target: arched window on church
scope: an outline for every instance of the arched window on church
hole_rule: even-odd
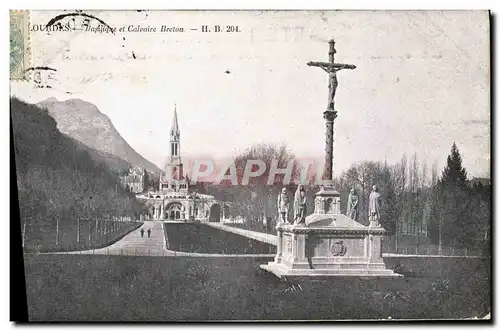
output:
[[[175,144],[175,155],[179,154],[178,153],[178,146],[179,145]]]

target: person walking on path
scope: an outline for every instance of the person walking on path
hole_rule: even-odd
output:
[[[144,234],[144,229],[141,229],[140,234],[141,232],[141,238],[143,238]]]
[[[148,229],[147,234],[148,232],[148,238],[150,238],[151,234],[151,229]]]

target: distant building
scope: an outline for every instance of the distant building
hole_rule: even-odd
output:
[[[165,168],[165,173],[160,175],[159,182],[159,189],[156,191],[148,191],[137,195],[137,198],[143,201],[148,207],[147,219],[164,220],[191,220],[219,222],[227,217],[227,204],[216,200],[214,196],[193,192],[189,192],[189,180],[184,174],[183,166],[180,154],[180,133],[177,116],[176,108],[174,108],[174,117],[170,133],[169,152],[169,160]]]
[[[124,176],[120,177],[122,187],[123,187],[131,192],[136,193],[140,193],[144,192],[147,188],[147,174],[146,169],[142,167],[135,166],[130,169],[128,174]]]

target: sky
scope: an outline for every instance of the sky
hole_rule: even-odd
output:
[[[363,160],[398,162],[404,154],[410,156],[416,153],[419,159],[430,167],[435,163],[440,171],[444,166],[452,144],[456,143],[463,157],[463,162],[471,177],[490,176],[490,118],[489,17],[486,11],[233,11],[212,12],[194,11],[87,11],[112,27],[155,27],[157,32],[134,32],[98,33],[86,31],[54,32],[31,32],[32,65],[55,68],[51,89],[36,88],[32,82],[11,82],[11,94],[30,102],[37,102],[53,96],[60,100],[79,98],[93,103],[110,118],[116,128],[134,149],[160,167],[164,165],[168,152],[169,133],[176,103],[181,134],[181,152],[185,158],[208,157],[219,159],[237,155],[253,144],[262,142],[284,144],[298,157],[322,159],[324,154],[324,123],[322,112],[326,109],[328,77],[321,69],[306,66],[307,61],[328,61],[328,39],[336,39],[336,62],[355,64],[357,69],[338,72],[339,85],[336,94],[337,117],[335,124],[334,166],[337,173]],[[45,24],[59,12],[31,12],[31,25]],[[238,26],[239,32],[201,32],[201,25]],[[186,32],[159,32],[162,25],[169,27],[182,27]]]

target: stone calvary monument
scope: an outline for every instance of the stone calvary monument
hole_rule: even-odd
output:
[[[297,215],[294,223],[280,222],[276,228],[278,236],[277,254],[274,261],[260,267],[282,278],[312,279],[336,276],[356,276],[395,277],[402,276],[386,268],[382,257],[381,238],[386,232],[380,225],[380,195],[375,185],[371,194],[369,207],[370,225],[364,226],[356,221],[357,216],[353,218],[340,213],[340,193],[334,189],[332,178],[333,154],[333,125],[337,115],[335,108],[334,99],[338,83],[337,72],[344,69],[355,69],[355,65],[335,63],[334,56],[336,52],[334,39],[329,44],[329,62],[308,62],[309,66],[320,67],[329,74],[329,94],[327,110],[323,114],[326,124],[326,143],[325,164],[322,187],[315,197],[314,213],[302,219],[303,210],[293,212]],[[299,188],[296,194],[297,205],[301,206],[300,193]]]

